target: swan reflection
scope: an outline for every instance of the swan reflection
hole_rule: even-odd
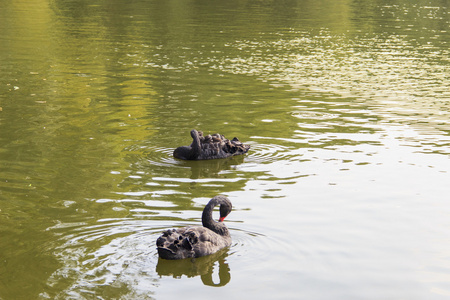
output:
[[[191,170],[191,179],[208,178],[216,178],[221,177],[219,174],[221,171],[234,169],[238,165],[244,162],[244,156],[234,156],[229,158],[212,160],[192,161],[178,161],[178,164],[184,167],[189,167]]]
[[[228,249],[224,249],[211,255],[193,259],[175,260],[171,260],[159,259],[156,267],[156,271],[159,276],[171,276],[175,278],[180,278],[184,275],[191,277],[200,276],[204,285],[219,287],[224,286],[229,283],[231,278],[229,265],[226,261],[226,257],[228,256]],[[215,283],[213,279],[213,274],[216,268],[215,267],[218,263],[218,272],[219,282]]]

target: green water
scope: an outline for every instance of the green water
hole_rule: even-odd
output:
[[[181,1],[116,1],[0,0],[0,299],[173,299],[177,297],[204,299],[446,299],[450,294],[450,245],[449,159],[450,151],[450,20],[447,1]],[[215,255],[191,261],[173,262],[158,260],[154,241],[165,228],[201,224],[201,211],[209,199],[223,193],[233,202],[233,211],[227,219],[233,241],[232,247]],[[173,148],[191,143],[189,133],[192,128],[238,138],[252,147],[247,155],[224,160],[187,162],[172,158]]]

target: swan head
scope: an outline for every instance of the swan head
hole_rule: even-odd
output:
[[[197,137],[201,136],[200,132],[201,133],[203,132],[199,131],[195,130],[197,129],[192,129],[190,133],[192,138],[195,139]]]
[[[221,199],[219,201],[220,207],[219,209],[220,213],[219,222],[223,222],[225,218],[229,215],[232,209],[232,205],[230,201],[227,197],[223,196],[218,196],[214,197],[217,198]]]

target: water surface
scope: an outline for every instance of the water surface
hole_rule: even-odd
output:
[[[0,267],[0,299],[170,299],[190,294],[199,299],[232,299],[244,296],[248,299],[445,299],[450,295],[449,184],[450,124],[449,15],[446,1],[239,1],[24,1],[0,1]],[[216,255],[192,261],[172,262],[158,260],[155,245],[156,238],[166,228],[201,224],[201,211],[209,199],[223,193],[233,201],[233,211],[226,221],[233,239],[232,246]],[[174,147],[189,144],[191,128],[238,138],[252,146],[248,155],[215,161],[184,162],[171,157]]]

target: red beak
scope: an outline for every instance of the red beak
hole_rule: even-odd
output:
[[[223,222],[225,218],[226,217],[220,217],[219,220],[219,222]]]

